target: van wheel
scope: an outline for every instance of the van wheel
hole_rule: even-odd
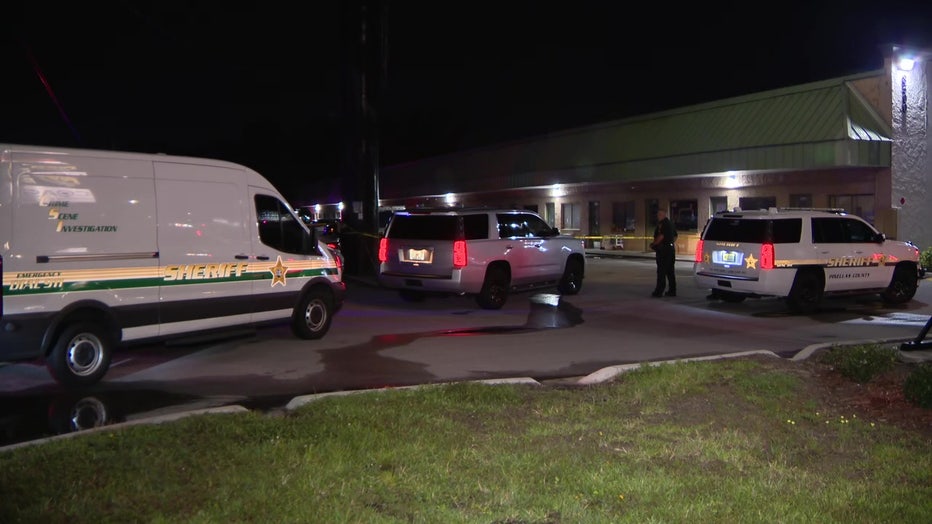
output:
[[[333,313],[333,306],[331,297],[327,291],[312,289],[304,293],[293,313],[292,322],[292,331],[298,338],[307,339],[320,339],[327,333],[331,324]]]
[[[558,290],[561,294],[568,295],[574,295],[579,293],[582,287],[583,275],[583,267],[579,260],[573,259],[568,260],[562,277],[558,286]]]
[[[106,404],[94,396],[87,396],[76,401],[72,398],[59,399],[52,403],[49,410],[49,425],[56,434],[65,434],[100,427],[112,422]]]
[[[817,310],[821,301],[823,293],[823,286],[821,278],[814,271],[798,271],[788,297],[787,300],[790,310],[795,313],[804,314],[808,314]]]
[[[891,282],[887,289],[881,293],[881,297],[884,302],[888,304],[901,304],[910,301],[914,296],[917,290],[918,284],[918,274],[915,268],[904,265],[900,265],[895,268]]]
[[[79,322],[67,326],[59,335],[46,361],[47,367],[55,380],[66,387],[81,387],[93,385],[101,380],[108,370],[111,360],[114,343],[108,332],[100,326],[89,322]]]
[[[509,288],[509,278],[507,272],[501,268],[490,268],[487,272],[482,288],[476,298],[477,303],[481,308],[490,310],[501,309],[507,300]]]

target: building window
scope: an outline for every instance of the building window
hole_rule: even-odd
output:
[[[710,215],[720,212],[727,211],[727,196],[714,196],[710,198]]]
[[[811,208],[813,207],[811,194],[790,194],[789,199],[789,206],[797,208]]]
[[[739,207],[743,210],[765,210],[776,206],[776,198],[771,196],[769,197],[739,197]]]
[[[698,227],[698,201],[695,199],[690,199],[686,200],[674,200],[670,202],[670,215],[675,227],[679,231],[696,231]]]
[[[636,227],[635,206],[634,201],[627,201],[623,202],[612,202],[612,216],[611,233],[629,233],[634,232]]]
[[[545,210],[543,218],[551,227],[555,226],[555,202],[546,202],[545,205]]]
[[[561,205],[561,229],[570,230],[579,230],[581,225],[581,212],[580,205],[572,203],[566,203]]]
[[[588,221],[589,225],[588,235],[597,236],[601,234],[600,219],[600,201],[590,201],[588,205],[589,213]]]
[[[866,194],[860,194],[858,195],[828,195],[829,207],[843,209],[847,212],[858,216],[873,224],[875,223],[874,204],[874,195]]]

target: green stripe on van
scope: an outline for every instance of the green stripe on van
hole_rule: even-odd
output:
[[[186,285],[211,284],[250,281],[267,281],[273,278],[272,272],[266,271],[245,273],[239,277],[201,279],[165,280],[161,277],[137,278],[91,281],[80,281],[62,282],[59,286],[46,283],[37,283],[13,289],[11,284],[3,284],[3,295],[7,297],[37,295],[54,293],[92,291]],[[296,278],[307,278],[317,276],[337,275],[336,267],[329,268],[317,268],[298,271],[289,271],[286,275],[286,281]]]

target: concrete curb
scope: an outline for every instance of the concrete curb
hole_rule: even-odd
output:
[[[781,358],[776,353],[766,350],[757,350],[730,354],[659,361],[636,363],[607,367],[585,376],[578,380],[575,384],[582,385],[589,385],[604,382],[612,379],[618,375],[628,371],[637,369],[645,365],[654,366],[665,364],[696,361],[719,360],[729,358],[734,358],[752,355],[760,355],[771,356],[775,358]]]
[[[371,389],[329,392],[325,393],[306,395],[293,398],[284,408],[287,412],[293,410],[310,403],[334,396],[345,396],[349,395],[388,391],[393,391],[413,389],[420,389],[452,384],[455,382],[446,382],[444,383],[435,383],[409,386],[389,387],[378,389]],[[490,385],[513,384],[527,384],[539,386],[542,384],[535,379],[528,377],[518,377],[514,378],[492,379],[469,381],[465,382],[488,384]]]

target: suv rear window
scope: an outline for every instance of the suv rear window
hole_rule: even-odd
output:
[[[776,244],[785,243],[799,243],[802,227],[802,220],[798,218],[769,220],[747,219],[732,217],[716,217],[710,222],[703,238],[707,240],[731,242],[760,243],[771,241]]]
[[[389,238],[397,238],[417,240],[438,240],[451,241],[463,238],[467,240],[484,239],[488,238],[488,214],[477,214],[460,216],[444,215],[411,215],[403,214],[393,216],[390,222],[388,233]],[[458,232],[460,219],[462,218],[464,230],[461,238]]]

